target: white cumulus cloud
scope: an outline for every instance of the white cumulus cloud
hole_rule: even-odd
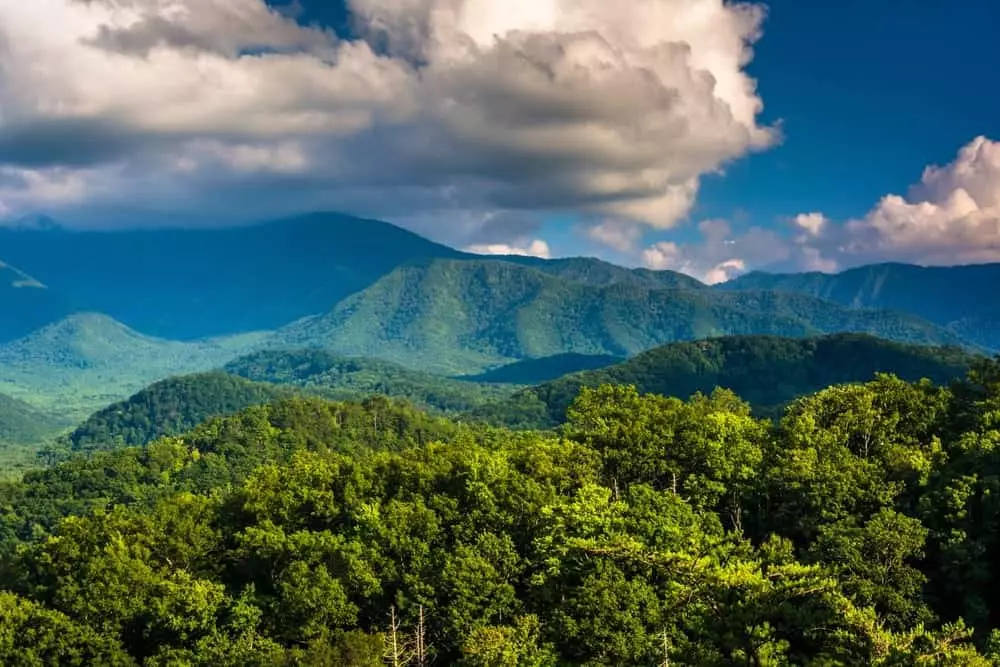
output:
[[[188,208],[177,213],[245,217],[298,208],[328,207],[401,220],[438,218],[437,237],[469,243],[498,218],[483,211],[572,212],[598,223],[609,218],[666,229],[688,214],[696,198],[700,177],[775,141],[775,131],[757,123],[762,103],[746,70],[764,15],[760,6],[711,0],[392,0],[350,0],[348,4],[357,37],[347,40],[321,28],[305,27],[259,0],[33,0],[0,4],[0,167],[19,176],[0,183],[3,206],[21,215],[35,210],[108,216],[119,210]],[[482,229],[448,228],[451,214],[484,220]],[[43,183],[73,183],[74,197],[28,183],[29,176]]]
[[[641,260],[649,267],[679,270],[709,282],[720,282],[751,269],[814,271],[830,273],[866,264],[891,261],[927,265],[949,265],[1000,262],[1000,143],[979,136],[960,150],[955,160],[944,166],[929,166],[907,195],[886,194],[866,215],[838,223],[817,211],[794,216],[785,234],[755,226],[738,235],[732,235],[727,222],[709,221],[701,224],[701,241],[684,245],[664,241],[644,250]]]
[[[1000,143],[979,136],[962,149],[954,161],[943,167],[933,166],[926,169],[920,182],[912,187],[909,196],[887,195],[864,218],[848,221],[840,232],[829,235],[837,246],[826,251],[841,263],[867,262],[876,257],[885,260],[913,262],[930,265],[1000,261]]]
[[[674,242],[659,242],[645,249],[641,255],[642,262],[647,268],[678,271],[692,276],[708,284],[714,284],[727,281],[745,272],[749,266],[769,264],[789,258],[788,242],[773,231],[756,228],[735,236],[728,221],[714,219],[701,222],[698,227],[702,240],[697,244],[678,244]]]
[[[467,247],[466,250],[472,253],[484,255],[523,256],[529,256],[547,259],[551,257],[551,251],[547,242],[540,239],[534,239],[522,245],[494,243],[496,244],[478,244]]]

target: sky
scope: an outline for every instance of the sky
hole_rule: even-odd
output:
[[[1000,91],[993,83],[1000,60],[993,48],[1000,16],[996,1],[776,0],[763,4],[692,0],[371,0],[271,2],[255,0],[0,0],[0,224],[19,224],[43,214],[74,228],[232,225],[318,210],[332,210],[385,219],[452,246],[479,252],[557,256],[594,255],[625,265],[684,271],[710,283],[752,270],[830,272],[884,260],[939,265],[1000,261]]]

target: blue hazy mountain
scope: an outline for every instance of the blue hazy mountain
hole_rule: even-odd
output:
[[[45,325],[63,318],[73,311],[72,303],[63,295],[55,291],[34,277],[15,267],[0,261],[0,344],[20,338]]]
[[[333,214],[316,214],[251,226],[207,229],[167,229],[111,231],[71,231],[48,224],[0,228],[0,260],[19,268],[81,310],[103,313],[144,334],[170,339],[191,339],[250,331],[274,329],[302,317],[327,310],[348,295],[365,288],[403,262],[426,257],[457,257],[463,254],[386,223]],[[34,325],[49,323],[66,314],[39,299],[35,312],[23,303],[26,294],[17,294],[20,317]],[[14,298],[6,293],[0,307]]]
[[[995,295],[1000,285],[1000,264],[990,264],[947,267],[926,267],[889,263],[861,267],[836,274],[811,273],[785,274],[751,273],[719,286],[722,290],[772,290],[805,294],[856,308],[888,308],[912,313],[953,331],[967,341],[994,350],[1000,349],[1000,302]]]

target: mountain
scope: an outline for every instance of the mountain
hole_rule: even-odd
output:
[[[539,384],[577,372],[602,368],[623,362],[624,358],[607,355],[589,355],[568,353],[536,359],[526,359],[492,369],[478,375],[461,377],[461,379],[473,382],[479,382],[530,385]]]
[[[969,341],[991,350],[1000,350],[1000,304],[991,292],[1000,284],[1000,264],[991,264],[948,267],[924,267],[901,264],[880,264],[853,269],[837,274],[810,273],[796,274],[770,274],[758,272],[750,273],[718,287],[727,290],[776,290],[806,294],[852,307],[871,308],[889,308],[909,312],[949,329]]]
[[[494,422],[524,425],[534,419],[538,426],[561,422],[580,388],[611,384],[633,384],[642,392],[687,398],[696,392],[708,393],[717,387],[731,389],[764,414],[772,414],[785,403],[830,385],[871,380],[876,373],[892,373],[906,380],[914,381],[925,378],[941,384],[962,377],[976,360],[981,358],[954,347],[928,347],[903,344],[857,334],[837,334],[828,336],[800,339],[765,336],[737,336],[671,344],[648,351],[620,364],[602,369],[578,373],[523,391],[504,404],[488,406],[478,412],[478,417]]]
[[[96,412],[70,434],[69,441],[73,450],[111,449],[145,444],[159,437],[186,432],[212,417],[233,414],[248,407],[289,398],[301,392],[339,399],[357,399],[378,395],[404,399],[418,406],[442,412],[460,413],[509,396],[514,388],[481,385],[412,371],[384,361],[342,358],[320,350],[264,351],[245,356],[227,364],[223,370],[173,377],[156,382],[133,395]]]
[[[448,413],[465,412],[489,401],[508,396],[514,388],[473,383],[412,370],[394,363],[373,359],[342,357],[323,350],[260,351],[225,365],[226,372],[254,381],[293,386],[334,399],[346,399],[378,394],[406,400],[420,407]]]
[[[403,262],[426,257],[457,257],[463,254],[389,224],[334,214],[314,214],[252,226],[221,228],[96,231],[70,231],[49,226],[25,228],[0,228],[0,257],[27,272],[83,310],[105,314],[144,334],[163,338],[188,340],[275,328],[306,316],[327,311],[347,295],[365,288]],[[53,314],[40,307],[31,320],[47,325],[66,313]],[[0,294],[0,307],[5,307],[9,295]],[[21,326],[15,337],[31,330]]]
[[[709,289],[706,285],[688,275],[668,270],[660,271],[637,268],[632,269],[619,266],[599,259],[581,257],[573,258],[544,259],[532,257],[508,256],[493,259],[527,266],[557,277],[594,286],[602,287],[623,283],[627,283],[654,288],[677,289]]]
[[[46,414],[23,401],[0,393],[0,443],[35,443],[52,434],[64,425],[50,415]]]
[[[38,280],[17,268],[0,261],[0,344],[11,341],[26,335],[34,330],[68,315],[73,310],[68,299],[56,293]]]
[[[938,344],[960,344],[961,338],[914,316],[898,312],[852,309],[804,295],[777,292],[655,289],[627,281],[599,287],[563,279],[522,264],[492,260],[434,260],[401,266],[369,288],[342,301],[328,314],[305,319],[280,330],[271,346],[325,348],[343,355],[384,358],[412,368],[443,374],[469,374],[514,361],[566,353],[630,356],[666,342],[736,334],[766,334],[804,336],[847,331],[865,332],[903,341]]]
[[[293,392],[288,389],[251,381],[225,373],[216,371],[207,373],[171,378],[153,384],[127,399],[113,404],[95,413],[69,435],[69,441],[74,450],[96,450],[142,445],[162,436],[184,433],[212,417],[230,415],[254,405],[264,404],[292,396]]]
[[[0,389],[45,409],[59,409],[69,417],[78,416],[82,418],[99,408],[128,396],[154,381],[173,375],[211,369],[253,349],[264,340],[264,335],[252,334],[194,342],[169,341],[142,335],[107,316],[93,313],[79,313],[44,327],[25,337],[0,346]]]

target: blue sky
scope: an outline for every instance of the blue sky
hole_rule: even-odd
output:
[[[110,1],[41,0],[0,5],[0,24],[8,30],[0,59],[0,223],[44,212],[74,227],[235,224],[324,208],[387,219],[444,242],[477,251],[600,256],[624,264],[681,270],[711,281],[755,269],[832,271],[879,260],[942,265],[1000,260],[1000,87],[992,84],[1000,61],[994,47],[1000,2],[773,0],[766,7],[705,0],[489,0],[347,0],[349,5],[311,0],[266,3],[262,0],[150,0],[124,9]]]
[[[902,192],[918,179],[925,165],[950,163],[959,148],[980,134],[1000,139],[1000,86],[993,85],[1000,62],[995,46],[1000,17],[1000,2],[969,0],[957,3],[934,0],[895,2],[883,0],[772,0],[763,38],[757,44],[749,71],[757,80],[767,120],[782,119],[786,138],[779,147],[739,162],[721,179],[710,180],[703,194],[701,207],[706,215],[724,215],[738,207],[752,212],[761,222],[779,215],[817,209],[839,218],[862,214],[887,192]]]
[[[781,122],[783,139],[777,147],[736,160],[721,175],[707,178],[690,219],[723,218],[732,221],[734,232],[752,225],[783,228],[782,219],[807,211],[821,211],[837,220],[862,216],[886,193],[905,193],[928,165],[950,163],[959,149],[980,134],[1000,140],[1000,86],[990,84],[1000,73],[1000,58],[995,47],[1000,20],[1000,3],[989,0],[966,0],[956,4],[941,0],[769,0],[763,37],[754,45],[754,57],[747,70],[756,79],[765,107],[762,116],[765,123]],[[343,34],[351,33],[346,9],[331,1],[301,0],[300,20],[331,26]],[[573,215],[552,216],[546,233],[568,254],[593,249],[572,233]],[[659,237],[686,240],[697,237],[690,223]]]
[[[973,0],[953,3],[937,0],[894,2],[887,0],[771,0],[763,34],[749,68],[765,105],[764,122],[781,121],[784,137],[778,147],[734,161],[721,176],[707,178],[690,219],[727,218],[736,232],[753,224],[785,231],[784,219],[802,212],[820,211],[837,220],[863,216],[887,193],[905,194],[927,165],[951,163],[959,148],[981,135],[1000,140],[1000,86],[990,83],[1000,76],[1000,56],[996,47],[1000,2]],[[692,241],[697,235],[693,224],[685,224],[662,237],[682,241]],[[573,249],[573,235],[558,235]]]

